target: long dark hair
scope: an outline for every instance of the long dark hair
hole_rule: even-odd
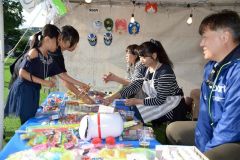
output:
[[[134,44],[127,46],[126,50],[129,50],[130,52],[130,54],[137,56],[135,63],[136,64],[139,60],[141,58],[139,58],[136,48],[137,50],[138,46],[137,44]]]
[[[79,42],[79,34],[77,30],[73,27],[69,25],[66,25],[62,27],[61,38],[64,42],[69,41],[70,43],[70,48],[75,45],[75,44]]]
[[[48,36],[50,38],[56,38],[56,40],[57,40],[60,33],[60,31],[58,27],[54,25],[50,24],[46,24],[43,28],[42,31],[38,32],[37,33],[33,35],[33,39],[30,44],[30,49],[35,48],[37,48],[41,46],[42,44],[42,40],[43,38]]]
[[[148,57],[153,55],[153,53],[156,53],[157,54],[157,58],[160,63],[167,64],[171,66],[172,67],[173,67],[173,63],[172,62],[169,58],[165,50],[160,42],[156,40],[152,39],[151,40],[143,43],[138,47],[137,51],[139,56],[144,57]]]

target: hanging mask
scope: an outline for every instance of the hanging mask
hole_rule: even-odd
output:
[[[129,34],[133,34],[134,35],[139,33],[140,29],[140,24],[136,21],[133,23],[129,23],[128,28],[128,30]]]
[[[102,21],[98,20],[97,20],[93,22],[93,28],[97,30],[100,30],[101,29],[103,24]]]
[[[112,31],[113,27],[113,20],[110,18],[108,18],[104,20],[104,26],[107,31]]]
[[[97,43],[97,37],[94,33],[90,33],[88,36],[88,40],[90,45],[93,46],[95,46]]]
[[[153,3],[147,2],[145,6],[145,12],[150,13],[156,13],[158,9],[158,7],[157,3]]]
[[[104,41],[105,45],[110,46],[112,42],[112,34],[110,32],[106,32],[104,35]]]
[[[126,32],[127,32],[127,23],[126,19],[116,19],[115,24],[115,29],[117,33],[122,34]]]

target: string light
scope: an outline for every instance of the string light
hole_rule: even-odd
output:
[[[135,0],[132,1],[133,5],[133,10],[130,21],[132,23],[136,22],[135,21],[134,15],[135,5]]]
[[[193,18],[193,16],[191,8],[190,9],[190,4],[187,4],[187,8],[189,8],[190,10],[190,15],[187,20],[187,24],[190,25],[192,24],[193,20],[192,16]]]
[[[187,24],[191,25],[193,21],[192,16],[192,12],[187,20]]]
[[[91,3],[93,1],[91,0],[85,0],[86,3]]]
[[[136,22],[135,21],[134,14],[132,14],[130,21],[132,23]]]

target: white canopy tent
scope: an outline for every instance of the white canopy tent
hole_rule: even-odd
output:
[[[189,95],[191,89],[200,87],[202,79],[202,70],[205,63],[199,46],[200,38],[198,32],[198,28],[201,21],[208,14],[225,9],[230,9],[239,11],[239,2],[228,0],[207,0],[203,1],[191,0],[154,0],[158,5],[158,12],[154,14],[145,13],[144,8],[147,1],[141,0],[135,0],[135,9],[131,0],[111,0],[107,1],[101,0],[87,4],[82,0],[71,0],[72,4],[70,12],[56,21],[56,24],[60,27],[69,24],[75,27],[78,31],[80,35],[80,41],[78,46],[74,53],[64,54],[67,68],[69,74],[82,81],[87,83],[91,83],[95,89],[103,91],[115,91],[119,85],[115,83],[104,84],[102,77],[104,73],[113,72],[122,77],[126,76],[125,52],[125,48],[129,45],[134,43],[139,44],[152,38],[161,41],[167,53],[174,64],[174,68],[179,85],[183,88],[185,95]],[[110,46],[106,46],[103,41],[103,36],[106,31],[104,27],[100,30],[94,29],[93,24],[94,20],[99,20],[103,22],[106,18],[111,18],[114,20],[121,18],[125,19],[129,22],[133,12],[135,16],[135,20],[140,23],[140,33],[136,35],[131,35],[127,33],[120,35],[113,30],[113,41]],[[87,37],[89,33],[96,33],[98,41],[95,47],[89,46]],[[186,22],[191,12],[193,15],[193,22],[190,26]],[[64,90],[65,88],[60,85],[60,90]]]

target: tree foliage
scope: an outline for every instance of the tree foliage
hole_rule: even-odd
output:
[[[19,1],[13,0],[3,0],[3,4],[4,22],[4,33],[7,34],[13,30],[16,30],[24,21],[22,13],[22,7]]]
[[[3,5],[4,23],[4,35],[5,45],[10,47],[7,48],[11,48],[14,47],[19,40],[22,34],[22,33],[19,29],[19,27],[24,21],[22,13],[22,7],[19,1],[17,0],[3,0]],[[26,42],[26,41],[22,42],[21,41],[21,46],[18,47],[17,50],[22,50],[23,47]],[[8,52],[8,50],[5,51]]]

